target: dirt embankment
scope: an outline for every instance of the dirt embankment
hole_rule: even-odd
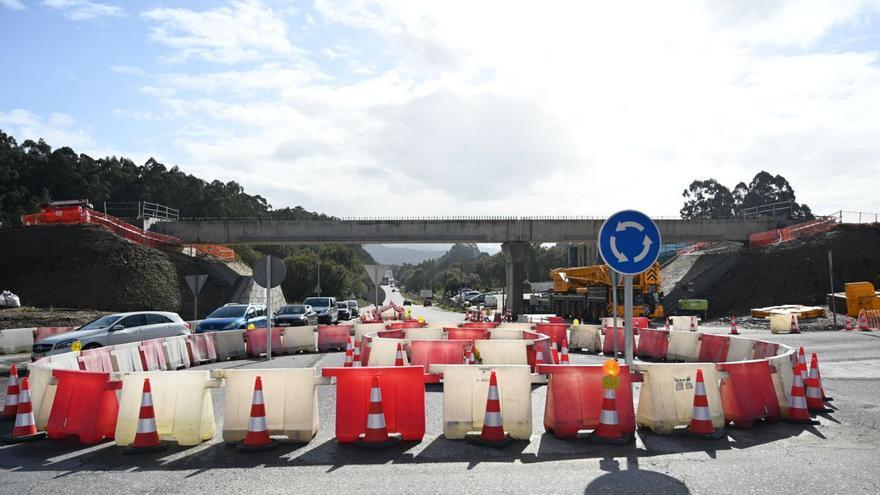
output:
[[[130,242],[98,227],[57,225],[28,227],[0,230],[0,286],[19,295],[23,305],[50,308],[70,308],[115,311],[160,310],[179,312],[186,320],[192,317],[192,297],[183,277],[192,274],[209,274],[209,278],[199,298],[199,315],[227,302],[233,286],[213,273],[211,262]]]
[[[680,283],[693,282],[692,298],[709,299],[709,316],[722,316],[747,312],[750,308],[784,304],[823,305],[826,301],[826,294],[830,292],[827,253],[830,249],[833,254],[835,291],[841,291],[845,282],[870,281],[876,285],[880,271],[880,225],[842,225],[827,233],[760,249],[746,249],[732,253],[707,255],[701,256]],[[682,296],[681,286],[667,294],[667,309],[672,309],[676,300]]]

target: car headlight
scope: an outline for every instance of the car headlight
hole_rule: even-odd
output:
[[[75,340],[76,339],[70,339],[72,340],[67,340],[57,343],[54,345],[54,349],[62,349],[69,348]]]
[[[231,322],[223,327],[224,330],[226,330],[238,328],[239,324],[238,322]]]

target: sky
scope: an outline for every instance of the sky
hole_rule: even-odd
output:
[[[656,217],[675,217],[683,204],[682,191],[695,179],[714,178],[731,188],[762,170],[787,177],[800,200],[820,215],[840,210],[880,212],[880,0],[757,0],[556,2],[395,0],[386,2],[322,0],[299,2],[276,0],[186,1],[0,0],[0,128],[20,140],[44,138],[53,147],[67,146],[93,156],[124,155],[141,164],[150,157],[206,179],[235,180],[276,207],[297,206],[338,216],[556,215],[598,216],[633,207]]]

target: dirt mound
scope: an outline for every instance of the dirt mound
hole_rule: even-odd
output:
[[[737,252],[702,256],[681,280],[681,284],[692,282],[694,290],[690,297],[709,299],[709,316],[720,316],[747,311],[753,307],[787,304],[821,305],[826,303],[826,294],[830,292],[827,257],[828,249],[833,252],[835,290],[841,291],[845,282],[870,281],[876,284],[880,269],[880,225],[842,225],[827,233],[760,249],[745,249]],[[667,294],[666,307],[671,310],[681,294],[680,286]]]
[[[20,307],[0,310],[0,329],[58,326],[79,326],[108,313],[104,311],[48,308]]]
[[[209,279],[200,296],[200,314],[226,302],[232,288],[227,282],[211,274],[210,262],[181,254],[155,249],[127,241],[96,226],[52,225],[0,230],[0,285],[19,295],[23,305],[46,307],[79,308],[111,311],[162,310],[179,312],[186,320],[192,316],[192,299],[184,279],[184,275],[209,273]]]

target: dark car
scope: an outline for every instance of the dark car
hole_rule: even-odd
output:
[[[339,318],[338,313],[337,302],[335,297],[309,297],[304,300],[303,304],[311,306],[317,314],[319,323],[329,325],[338,323]]]
[[[274,325],[279,327],[298,326],[310,326],[317,325],[318,321],[317,313],[313,310],[311,306],[303,304],[284,305],[275,313],[274,320]]]
[[[245,304],[229,303],[217,309],[209,315],[197,325],[196,333],[201,333],[209,331],[217,331],[239,329],[246,329],[252,324],[258,328],[264,328],[267,326],[266,311],[265,305],[259,304]]]
[[[360,316],[359,307],[357,300],[347,300],[345,302],[350,310],[352,319]]]
[[[351,311],[348,306],[346,302],[337,302],[338,315],[338,319],[342,321],[346,321],[351,319]]]

